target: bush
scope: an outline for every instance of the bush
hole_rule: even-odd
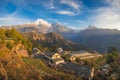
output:
[[[6,43],[6,47],[11,50],[12,49],[14,45],[9,41]]]

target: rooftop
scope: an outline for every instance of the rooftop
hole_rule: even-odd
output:
[[[88,55],[92,55],[92,53],[88,53],[87,51],[74,51],[73,53],[73,51],[69,53],[71,56],[77,56]]]
[[[49,57],[51,58],[55,53],[53,52],[45,52],[44,54]]]
[[[58,66],[58,70],[59,68],[61,70],[69,73],[72,72],[72,73],[82,77],[88,78],[90,75],[93,68],[93,67],[82,65],[72,63],[68,62],[65,64],[60,65],[62,66]]]

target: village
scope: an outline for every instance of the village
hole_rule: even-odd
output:
[[[37,58],[43,61],[47,66],[56,70],[70,74],[73,74],[80,77],[85,80],[93,80],[93,78],[95,75],[95,68],[93,66],[85,65],[84,66],[84,61],[87,59],[102,58],[103,56],[103,55],[97,52],[91,53],[87,51],[83,50],[77,51],[65,51],[61,48],[59,48],[55,51],[57,52],[53,52],[47,51],[48,52],[43,52],[37,48],[33,48],[32,53],[32,55],[28,55],[28,51],[26,50],[22,44],[18,44],[17,46],[12,49],[12,52],[14,52],[18,54],[18,56],[24,57],[28,57],[31,56],[33,58]],[[105,64],[101,66],[100,67],[97,71],[98,74],[104,77],[109,74],[110,70],[111,72],[111,67],[110,65],[106,63],[107,64]],[[110,75],[111,76],[107,78],[109,79],[115,79],[117,75],[118,74],[114,73]],[[6,41],[9,41],[14,42],[14,40],[12,39],[6,39]],[[117,70],[120,71],[120,68]],[[76,62],[77,61],[79,62]]]
[[[44,51],[44,52],[37,48],[33,48],[32,50],[32,54],[29,54],[28,50],[27,50],[23,44],[20,43],[16,45],[10,50],[15,53],[20,57],[27,57],[36,58],[41,61],[45,63],[48,67],[57,71],[63,72],[65,73],[74,75],[83,79],[84,80],[94,80],[96,76],[97,79],[98,77],[102,80],[107,80],[105,79],[110,80],[117,79],[119,77],[118,74],[120,72],[120,68],[119,65],[115,72],[112,71],[112,67],[111,64],[107,63],[103,63],[103,64],[96,68],[95,66],[87,64],[84,64],[87,62],[85,61],[91,59],[95,60],[95,58],[102,59],[104,58],[105,54],[103,55],[99,53],[96,51],[91,52],[83,50],[77,51],[65,51],[61,48],[57,48],[56,51],[52,52],[53,51]],[[14,38],[6,38],[5,41],[8,42],[15,43],[15,42]],[[119,58],[118,61],[116,62],[119,62]]]
[[[85,80],[92,80],[94,76],[94,67],[86,65],[84,65],[82,64],[82,60],[91,58],[100,57],[104,57],[100,54],[96,53],[90,53],[86,51],[63,51],[63,49],[62,48],[58,48],[55,53],[53,52],[46,52],[44,53],[39,50],[40,49],[34,48],[33,49],[33,54],[30,56],[34,58],[38,58],[40,59],[44,62],[50,67],[55,69],[66,73],[73,74],[80,77]],[[75,63],[75,60],[79,58],[81,61],[81,63],[79,64]],[[66,57],[70,60],[67,60],[63,57]]]
[[[84,80],[93,80],[93,79],[95,75],[95,68],[93,66],[85,65],[84,66],[84,61],[87,59],[102,58],[103,56],[103,55],[97,52],[91,53],[87,51],[83,50],[77,51],[65,51],[61,48],[59,48],[54,52],[49,51],[43,52],[37,48],[33,48],[32,53],[32,55],[28,55],[28,52],[22,44],[18,44],[17,46],[12,49],[12,52],[14,52],[18,54],[18,56],[23,57],[27,57],[31,56],[33,58],[37,58],[43,61],[47,66],[56,70],[70,74],[73,74],[80,77]],[[104,77],[109,74],[110,70],[111,72],[111,66],[107,63],[103,65],[98,69],[97,73],[102,76]],[[117,74],[115,73],[114,73],[110,75],[109,79],[113,79],[116,78]],[[15,41],[12,39],[6,39],[6,42],[9,41],[13,43]],[[120,71],[120,68],[117,70]],[[79,60],[78,62],[76,61]]]
[[[70,74],[72,74],[78,76],[84,80],[93,80],[93,79],[97,72],[97,75],[99,75],[104,78],[106,76],[110,76],[106,78],[110,80],[112,79],[116,79],[118,76],[118,74],[116,73],[108,74],[111,73],[111,69],[112,67],[108,64],[107,63],[100,66],[99,65],[99,70],[98,68],[96,72],[94,66],[86,65],[84,63],[85,60],[88,59],[102,58],[105,56],[101,54],[95,51],[96,52],[89,52],[84,50],[76,51],[65,51],[61,48],[59,48],[54,52],[49,51],[43,52],[37,48],[33,48],[32,53],[33,54],[29,55],[27,50],[26,49],[22,44],[18,44],[17,46],[12,49],[12,52],[14,52],[18,54],[18,56],[23,57],[29,57],[29,56],[33,58],[36,58],[41,60],[49,67],[54,69],[58,71],[64,72]],[[10,42],[9,41],[13,43],[14,41],[14,39],[10,38],[11,39],[6,39],[6,42]],[[117,70],[119,72],[120,70],[120,66]]]

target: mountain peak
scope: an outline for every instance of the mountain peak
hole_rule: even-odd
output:
[[[62,26],[63,26],[60,22],[57,22],[52,24],[54,26],[59,26],[57,27]]]
[[[51,24],[46,21],[42,19],[38,19],[33,23],[36,25],[48,27],[51,27]]]
[[[86,28],[89,29],[99,29],[97,27],[93,25],[90,25]]]

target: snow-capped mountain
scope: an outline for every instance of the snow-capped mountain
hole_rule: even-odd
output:
[[[55,32],[62,35],[63,37],[67,38],[74,37],[71,35],[75,35],[76,33],[77,32],[73,29],[63,25],[60,23],[54,23],[52,24],[42,19],[37,19],[35,22],[27,23],[24,24],[11,26],[6,26],[10,28],[10,27],[14,27],[15,28],[19,31],[24,33],[27,32],[37,32],[44,33]]]
[[[30,30],[28,29],[29,27],[31,28],[32,27],[36,28],[39,32],[45,33],[52,32],[59,32],[57,33],[66,32],[70,32],[68,31],[73,32],[74,30],[63,25],[59,23],[54,23],[52,24],[42,19],[38,19],[34,22],[21,25],[18,26],[22,26],[18,28],[20,29],[25,29],[27,26],[28,31],[27,29],[27,32]],[[22,32],[26,32],[21,30],[20,30]],[[21,27],[22,27],[23,28],[21,28]]]
[[[49,27],[47,28],[51,27],[51,24],[46,21],[42,19],[38,19],[32,24],[39,26],[40,26]]]
[[[52,26],[53,31],[62,32],[73,31],[73,29],[67,27],[59,23],[53,23]]]
[[[86,28],[87,30],[92,29],[99,29],[97,27],[93,25],[90,25]]]

